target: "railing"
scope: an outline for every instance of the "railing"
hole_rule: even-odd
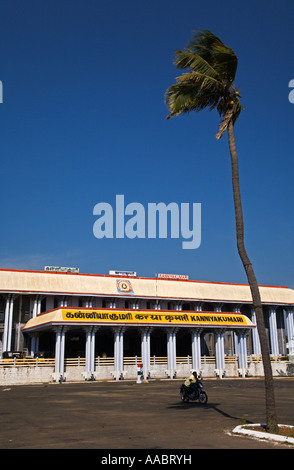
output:
[[[23,358],[18,358],[0,359],[0,368],[15,367],[55,367],[55,358],[33,358],[25,357]],[[85,357],[79,357],[75,358],[65,358],[65,367],[67,366],[80,367],[85,368],[86,362]],[[114,366],[114,357],[107,357],[107,358],[99,356],[95,358],[95,366],[97,367]],[[167,364],[168,360],[166,356],[150,356],[150,367],[162,364]],[[133,356],[131,357],[124,357],[124,366],[141,364],[142,358],[139,356]],[[192,368],[192,356],[188,355],[189,356],[176,356],[176,364],[189,364]],[[201,363],[203,367],[207,364],[212,364],[216,362],[215,356],[201,356]],[[248,363],[257,363],[262,361],[262,356],[251,355],[247,357]],[[271,361],[276,362],[287,361],[289,357],[280,355],[278,356],[271,356]],[[225,363],[238,363],[238,356],[225,356]]]
[[[7,367],[54,367],[55,363],[55,358],[26,358],[20,358],[0,359],[0,368]],[[78,357],[76,358],[65,358],[65,366],[81,367],[85,368],[86,362],[85,357]],[[99,356],[95,358],[95,366],[97,367],[114,366],[114,357],[107,357],[107,358]],[[150,365],[166,365],[169,359],[165,356],[150,356]],[[136,365],[142,362],[142,358],[139,356],[133,356],[131,357],[124,357],[123,361],[125,366],[130,365]],[[177,356],[176,360],[176,364],[187,364],[192,366],[192,356],[188,355],[189,356]],[[201,361],[202,364],[211,363],[215,362],[215,356],[202,356]]]
[[[192,368],[192,356],[190,355],[186,356],[180,356],[182,357],[177,356],[176,359],[176,364],[187,364],[191,366]],[[204,364],[215,363],[215,357],[213,356],[202,356],[201,359],[201,364]]]
[[[271,362],[276,362],[289,361],[289,360],[288,356],[280,355],[271,355],[270,358]],[[262,362],[262,356],[260,355],[252,355],[248,356],[248,362]]]
[[[55,358],[11,358],[7,359],[1,359],[0,362],[0,368],[11,367],[54,367],[55,363]]]
[[[83,357],[79,357],[77,358],[65,358],[64,363],[65,363],[65,367],[68,366],[82,367],[85,368],[86,364],[86,359]]]

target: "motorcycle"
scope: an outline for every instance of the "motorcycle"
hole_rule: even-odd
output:
[[[185,388],[186,388],[184,384],[181,385],[180,391],[181,399],[182,401],[187,403],[191,400],[193,401],[198,400],[202,404],[206,404],[208,400],[208,398],[207,393],[203,390],[203,386],[201,382],[197,382],[196,384],[192,384],[185,392]]]

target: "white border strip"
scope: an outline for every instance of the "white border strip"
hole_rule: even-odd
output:
[[[232,432],[236,434],[241,434],[246,435],[257,438],[262,439],[270,440],[285,443],[289,443],[294,444],[294,438],[289,437],[265,432],[255,431],[251,429],[247,429],[247,427],[262,426],[266,426],[263,424],[256,423],[254,424],[240,425],[234,428]],[[294,426],[288,425],[277,425],[280,427],[285,427],[294,428]]]

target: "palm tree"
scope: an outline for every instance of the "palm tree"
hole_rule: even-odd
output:
[[[245,269],[252,296],[253,306],[255,310],[260,341],[264,371],[267,427],[270,432],[277,432],[278,426],[275,405],[274,388],[268,341],[266,335],[261,297],[253,268],[245,248],[244,239],[244,229],[239,180],[238,159],[235,142],[234,125],[242,109],[239,92],[235,86],[234,81],[237,69],[238,59],[232,49],[223,44],[221,40],[208,30],[196,31],[189,45],[182,51],[177,49],[175,63],[176,67],[183,70],[183,74],[177,78],[177,82],[168,88],[165,97],[170,112],[167,119],[183,113],[198,112],[205,109],[212,110],[216,108],[221,118],[219,130],[215,138],[220,139],[224,133],[228,132],[229,147],[231,159],[236,228],[237,246],[239,255]]]

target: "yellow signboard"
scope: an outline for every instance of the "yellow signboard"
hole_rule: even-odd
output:
[[[243,327],[254,326],[250,320],[244,315],[240,313],[218,313],[210,312],[178,313],[166,311],[136,311],[103,310],[63,309],[62,314],[63,320],[67,322],[87,322],[115,324],[159,324],[197,326],[238,326]]]

